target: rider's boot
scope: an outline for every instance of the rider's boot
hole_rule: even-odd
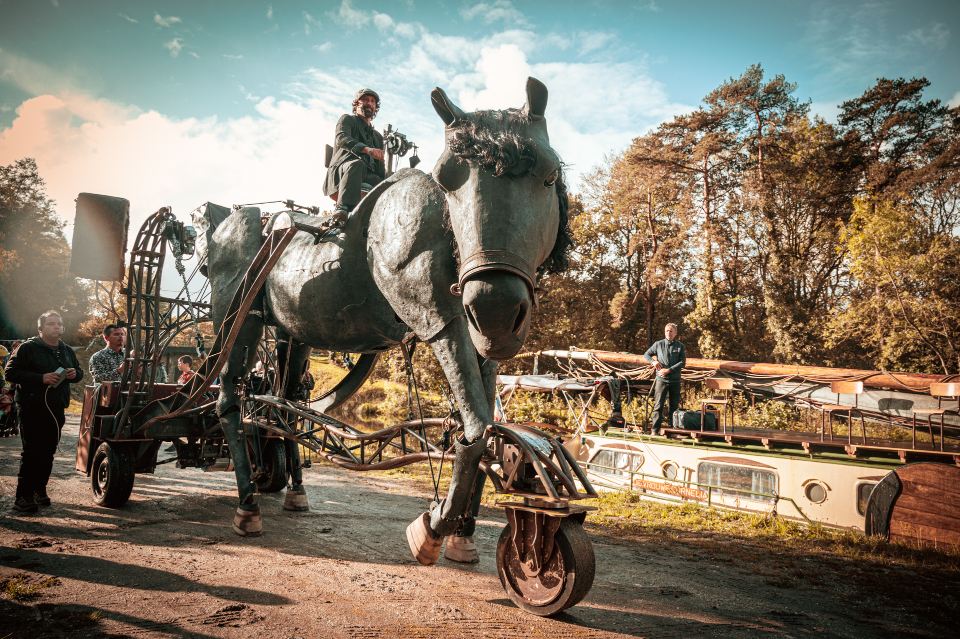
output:
[[[332,225],[341,228],[346,224],[350,212],[353,207],[343,204],[338,204],[335,208],[331,218]]]

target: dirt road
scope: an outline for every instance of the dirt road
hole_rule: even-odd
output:
[[[115,511],[94,506],[87,479],[73,472],[78,420],[70,415],[49,490],[54,504],[31,516],[12,511],[20,444],[19,438],[0,439],[0,580],[23,586],[46,584],[35,598],[16,601],[5,594],[0,599],[0,637],[12,639],[51,637],[258,637],[283,639],[325,637],[651,637],[849,637],[938,636],[890,621],[878,622],[823,589],[778,589],[761,576],[727,565],[683,558],[663,546],[609,537],[589,529],[597,555],[596,582],[586,601],[551,620],[522,613],[507,598],[496,575],[494,550],[504,522],[501,510],[484,510],[476,537],[483,561],[470,567],[441,559],[436,567],[420,567],[411,557],[404,535],[405,526],[427,507],[429,497],[404,485],[320,465],[305,473],[310,512],[292,513],[282,510],[282,493],[262,496],[265,535],[250,540],[235,536],[230,526],[236,505],[234,475],[160,466],[155,476],[139,475],[129,504]]]

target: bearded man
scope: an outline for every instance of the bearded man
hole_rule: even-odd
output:
[[[329,165],[324,186],[324,194],[335,198],[337,202],[332,221],[338,226],[343,226],[349,214],[361,200],[361,185],[365,183],[374,186],[385,178],[383,137],[370,123],[379,110],[380,102],[378,94],[370,89],[362,89],[355,94],[353,102],[353,113],[343,115],[338,122],[335,133],[334,152]]]

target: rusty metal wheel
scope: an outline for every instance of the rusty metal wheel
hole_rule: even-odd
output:
[[[501,534],[497,548],[497,568],[501,583],[511,600],[519,607],[527,612],[540,616],[554,615],[580,602],[592,587],[595,571],[595,557],[591,542],[579,522],[568,518],[561,519],[526,511],[516,511],[514,517],[507,516],[521,531],[514,536],[514,525],[508,524]]]

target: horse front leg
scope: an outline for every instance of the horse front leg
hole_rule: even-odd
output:
[[[243,321],[241,329],[225,364],[219,372],[220,394],[217,403],[217,411],[233,463],[238,488],[239,504],[233,525],[234,531],[241,536],[256,536],[262,534],[262,521],[259,506],[255,499],[258,487],[251,480],[252,473],[241,416],[241,402],[240,381],[252,365],[256,355],[256,345],[262,334],[263,322],[259,316],[250,314]]]
[[[305,365],[313,347],[297,342],[288,336],[284,342],[278,342],[278,367],[283,373],[282,386],[280,390],[280,395],[287,400],[296,400],[300,386]],[[286,491],[283,508],[292,511],[309,511],[309,506],[305,490],[303,486],[303,468],[298,444],[291,440],[284,440],[291,479]],[[278,341],[283,333],[278,332]],[[287,365],[288,355],[290,359]]]
[[[454,443],[456,456],[448,494],[430,513],[424,513],[407,528],[408,542],[415,558],[422,564],[429,565],[437,561],[445,537],[456,534],[458,530],[471,533],[462,537],[471,537],[473,530],[465,531],[464,527],[475,503],[478,510],[484,478],[479,472],[479,464],[488,444],[483,435],[486,425],[493,423],[492,398],[488,396],[487,382],[468,332],[465,317],[460,316],[450,322],[430,343],[444,371],[460,409],[465,434]],[[495,374],[496,366],[485,364],[487,376]],[[475,561],[471,555],[466,561]]]

